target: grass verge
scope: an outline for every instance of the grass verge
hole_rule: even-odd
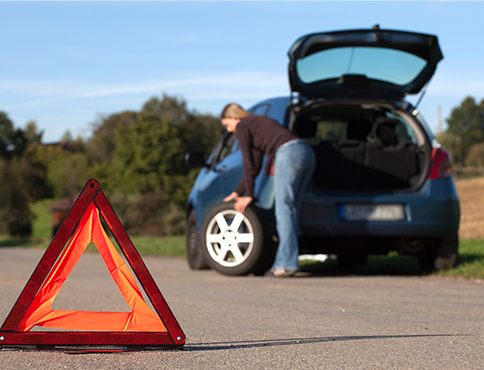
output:
[[[316,273],[326,275],[341,275],[345,274],[372,275],[414,275],[412,276],[426,275],[421,271],[417,258],[409,256],[401,256],[396,252],[392,252],[388,255],[384,256],[369,256],[367,264],[361,267],[342,270],[337,261],[332,259],[322,262],[302,261],[301,266],[306,270]],[[457,266],[452,269],[431,273],[432,276],[484,279],[484,239],[465,239],[460,241],[459,248],[459,257]]]
[[[484,239],[469,239],[465,240],[461,240],[459,246],[459,257],[457,266],[455,268],[433,274],[440,276],[453,277],[462,277],[469,278],[484,279]]]
[[[167,236],[165,237],[132,237],[131,239],[136,248],[140,254],[145,255],[156,255],[174,257],[185,257],[185,236]]]
[[[130,237],[133,243],[140,254],[145,255],[154,255],[176,257],[185,257],[185,236],[167,236],[165,237]],[[0,236],[0,247],[28,247],[47,248],[51,242],[51,238],[34,238],[14,237]],[[92,251],[96,248],[90,245],[87,250]],[[113,243],[116,247],[116,243],[113,240]]]
[[[24,237],[18,237],[0,236],[0,247],[32,247],[47,248],[52,240],[52,225],[51,214],[48,207],[58,200],[54,199],[48,199],[36,202],[32,204],[31,209],[35,216],[33,223],[33,228],[32,237],[28,238]],[[184,236],[167,236],[165,237],[130,237],[133,243],[140,254],[145,255],[156,255],[176,257],[185,257],[185,240]],[[87,251],[91,251],[96,248],[89,245]]]

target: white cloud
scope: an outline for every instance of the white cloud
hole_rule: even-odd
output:
[[[245,71],[235,73],[201,74],[146,81],[130,81],[111,83],[106,81],[64,80],[24,80],[0,79],[0,109],[7,112],[17,126],[31,119],[36,120],[40,129],[45,131],[44,137],[45,141],[55,141],[68,129],[75,133],[81,133],[85,137],[90,125],[100,114],[104,115],[125,110],[138,110],[150,97],[159,96],[163,93],[179,96],[185,99],[191,108],[201,112],[217,114],[224,104],[229,101],[237,101],[247,106],[265,98],[289,94],[289,89],[286,76],[271,73]]]
[[[254,72],[242,72],[214,75],[208,75],[152,81],[142,81],[118,83],[66,80],[52,81],[0,80],[0,97],[4,102],[8,102],[4,109],[16,109],[36,106],[36,107],[79,100],[112,98],[116,96],[128,96],[158,94],[162,92],[181,95],[188,99],[188,96],[198,100],[206,100],[226,98],[237,98],[264,93],[266,97],[274,93],[287,92],[288,88],[283,76],[273,74]]]

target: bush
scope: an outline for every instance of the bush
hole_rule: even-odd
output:
[[[47,172],[47,176],[50,184],[52,184],[54,196],[57,198],[61,198],[79,193],[86,181],[90,178],[89,173],[89,166],[86,156],[82,153],[76,152],[75,154],[65,150],[59,150],[56,156],[51,161]]]
[[[172,204],[168,204],[162,194],[149,193],[130,195],[126,195],[118,191],[109,198],[113,208],[120,219],[128,234],[135,236],[156,236],[179,235],[184,233],[184,213],[182,208]]]
[[[484,142],[473,145],[472,148],[471,146],[466,158],[466,164],[469,166],[477,166],[481,167],[484,166]]]
[[[0,233],[7,234],[14,236],[30,236],[32,232],[32,223],[33,215],[29,207],[29,197],[26,190],[27,189],[22,178],[16,170],[17,161],[6,161],[0,158]]]

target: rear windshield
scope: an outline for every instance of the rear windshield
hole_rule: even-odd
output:
[[[425,67],[428,61],[409,53],[397,50],[374,47],[343,47],[324,50],[310,55],[297,61],[297,71],[299,79],[304,83],[310,84],[315,82],[339,78],[343,75],[364,75],[369,79],[382,81],[401,86],[406,85],[415,79]]]

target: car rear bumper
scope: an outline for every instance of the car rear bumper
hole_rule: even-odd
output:
[[[353,193],[339,194],[334,193],[312,192],[308,193],[304,201],[301,213],[301,234],[305,236],[346,236],[350,237],[363,236],[388,236],[437,237],[451,237],[456,235],[459,227],[460,213],[459,201],[453,178],[426,181],[423,187],[416,192],[379,194],[372,195],[368,193],[357,194]],[[345,204],[402,204],[405,210],[404,220],[398,221],[347,221],[341,217],[340,206]]]

